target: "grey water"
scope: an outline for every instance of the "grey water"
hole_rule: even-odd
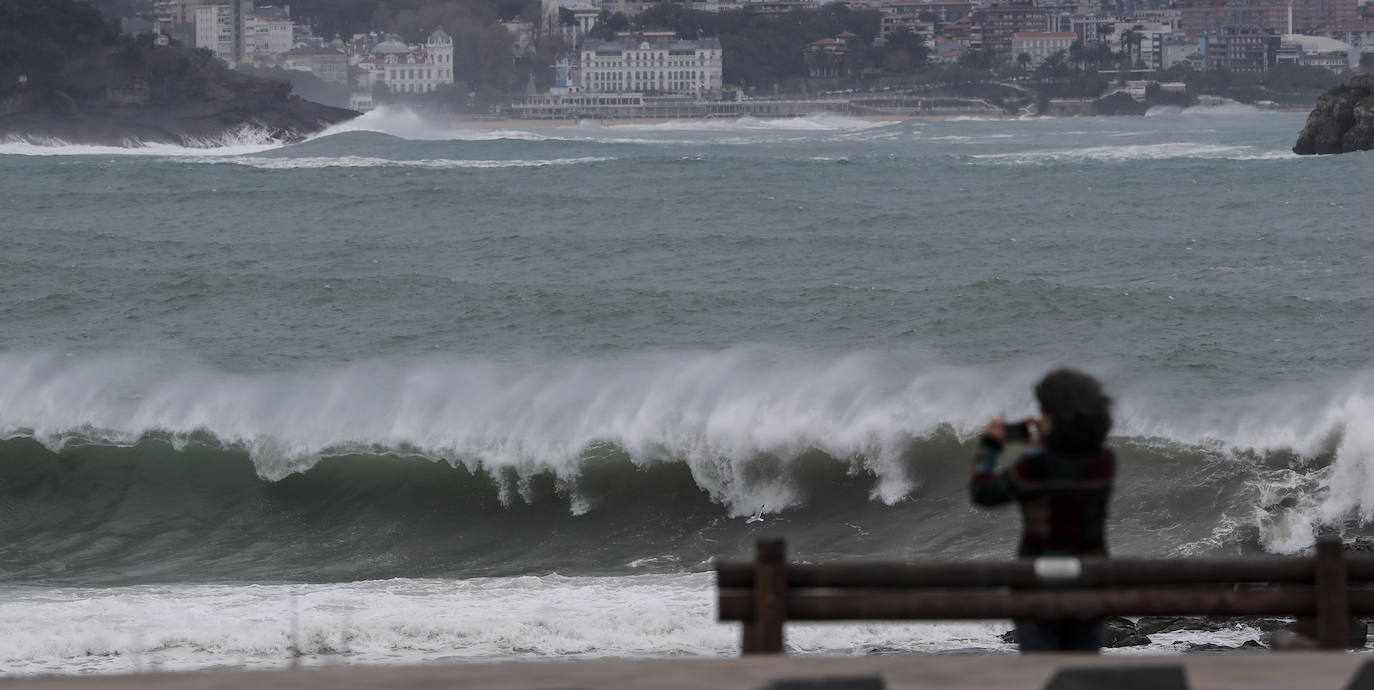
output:
[[[1030,384],[1052,366],[1078,366],[1099,375],[1117,400],[1115,437],[1122,464],[1109,535],[1115,553],[1301,552],[1321,530],[1373,536],[1374,390],[1369,153],[1304,159],[1288,152],[1304,118],[1231,106],[1116,118],[875,122],[835,117],[564,126],[430,122],[404,111],[380,110],[301,144],[281,147],[249,134],[215,149],[0,146],[0,537],[0,584],[75,593],[114,586],[97,619],[160,586],[223,615],[267,582],[337,598],[377,580],[448,601],[484,581],[536,600],[680,587],[707,597],[710,559],[746,555],[759,534],[783,534],[800,558],[998,557],[1012,552],[1017,516],[969,508],[961,489],[977,432],[990,417],[1031,413]],[[566,636],[536,636],[538,654],[663,655],[676,637],[646,644],[643,632],[565,649]],[[0,614],[0,661],[23,671],[66,668],[62,649],[7,633]],[[376,633],[409,609],[390,603],[355,613],[374,642],[425,655],[420,634]],[[247,616],[229,625],[244,640],[172,655],[178,668],[206,666],[253,647]],[[494,641],[506,632],[445,629],[489,659],[523,655]],[[993,637],[980,627],[966,637],[901,633],[939,650]],[[48,617],[48,607],[11,593],[16,626]],[[704,628],[694,653],[727,653],[720,630]],[[665,606],[663,616],[683,623],[701,610]],[[137,644],[128,637],[112,653],[125,661]],[[762,504],[767,521],[745,523]]]

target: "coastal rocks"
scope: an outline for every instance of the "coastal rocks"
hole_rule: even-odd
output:
[[[1345,84],[1331,89],[1319,98],[1293,148],[1294,153],[1301,155],[1342,153],[1374,149],[1374,73],[1365,73],[1353,77]]]
[[[1114,648],[1149,645],[1151,641],[1148,636],[1140,631],[1136,623],[1127,618],[1121,617],[1110,617],[1105,621],[1104,630],[1104,647]]]
[[[1129,116],[1144,115],[1148,109],[1147,105],[1137,101],[1123,91],[1117,91],[1092,102],[1095,115],[1112,116]]]
[[[1207,652],[1232,651],[1249,651],[1266,650],[1267,648],[1256,640],[1248,640],[1240,645],[1235,647],[1210,643],[1200,643],[1182,644],[1176,646],[1184,653]]]
[[[59,90],[37,89],[9,102],[0,117],[0,139],[18,139],[39,142],[58,140],[69,143],[121,146],[143,143],[166,143],[187,146],[216,145],[229,138],[247,136],[259,140],[268,139],[287,143],[300,140],[328,126],[358,116],[353,111],[321,105],[291,95],[288,83],[242,76],[227,72],[205,98],[170,103],[138,98],[123,90],[100,99],[77,99]]]
[[[1151,642],[1149,638],[1139,630],[1136,623],[1127,618],[1121,617],[1109,617],[1104,623],[1104,648],[1116,648],[1147,645]],[[999,639],[1004,642],[1014,644],[1018,642],[1015,629],[1001,635]]]

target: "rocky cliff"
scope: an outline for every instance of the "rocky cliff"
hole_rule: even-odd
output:
[[[230,70],[210,53],[177,44],[162,45],[149,33],[136,38],[120,35],[118,27],[85,0],[0,0],[0,139],[59,140],[75,143],[119,145],[156,142],[203,146],[252,128],[282,141],[292,141],[357,115],[351,111],[319,105],[292,96],[290,84],[282,80],[257,78]]]
[[[1351,78],[1347,83],[1329,90],[1319,98],[1293,148],[1294,152],[1300,155],[1342,153],[1374,149],[1374,73],[1364,73]]]
[[[202,97],[170,100],[155,98],[146,86],[135,83],[123,88],[109,88],[103,98],[76,97],[65,91],[47,88],[29,89],[0,103],[0,139],[21,139],[33,141],[61,140],[70,143],[116,145],[167,143],[189,146],[212,145],[251,129],[283,142],[297,141],[328,126],[358,116],[357,112],[318,104],[290,95],[290,83],[243,76],[226,70],[219,73]]]

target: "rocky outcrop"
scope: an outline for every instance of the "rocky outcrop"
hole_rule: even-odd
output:
[[[1135,622],[1127,618],[1121,617],[1109,617],[1104,621],[1103,632],[1103,647],[1108,648],[1114,648],[1149,645],[1151,640],[1139,630]],[[1019,642],[1014,628],[998,637],[1003,642],[1013,644]]]
[[[1319,98],[1293,148],[1294,153],[1301,155],[1344,153],[1374,149],[1374,73],[1364,73],[1351,78],[1346,84],[1331,89]]]
[[[297,141],[328,126],[358,116],[356,112],[317,104],[291,95],[289,83],[239,75],[225,70],[203,97],[169,102],[152,98],[147,90],[136,87],[108,90],[104,98],[77,99],[60,90],[36,89],[10,100],[0,112],[0,139],[18,139],[121,146],[142,143],[168,143],[189,146],[213,145],[248,130],[281,142]]]

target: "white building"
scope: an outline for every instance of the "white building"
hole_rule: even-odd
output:
[[[244,37],[246,44],[243,55],[261,62],[270,62],[291,50],[294,45],[294,23],[289,16],[289,12],[273,8],[261,8],[246,16]]]
[[[1137,39],[1130,48],[1133,57],[1148,68],[1163,69],[1165,60],[1165,44],[1173,34],[1173,30],[1169,24],[1154,22],[1123,21],[1116,24],[1111,37],[1111,45],[1118,50],[1126,50],[1123,39],[1125,32],[1132,31]]]
[[[232,64],[247,60],[257,62],[274,62],[277,57],[291,50],[294,44],[294,25],[286,8],[266,7],[255,8],[252,0],[231,0],[215,4],[204,4],[195,8],[195,47],[209,49],[221,59]]]
[[[385,85],[394,93],[425,93],[433,91],[441,85],[454,84],[454,48],[452,38],[440,28],[433,32],[423,45],[408,45],[393,36],[373,47],[370,55],[358,64],[371,74],[370,80],[373,85]]]
[[[614,41],[587,40],[581,49],[580,82],[586,93],[605,93],[628,92],[691,94],[700,97],[719,93],[722,87],[722,51],[719,39],[708,38],[694,41],[662,39],[622,39]]]
[[[1028,67],[1035,68],[1045,63],[1049,56],[1061,51],[1067,53],[1070,47],[1078,38],[1077,34],[1070,32],[1016,32],[1012,38],[1012,54],[1014,60],[1023,54],[1029,55],[1031,60]]]
[[[252,10],[252,0],[234,0],[229,4],[203,5],[195,9],[196,47],[211,50],[220,59],[234,64],[243,58],[243,53],[246,17]]]

